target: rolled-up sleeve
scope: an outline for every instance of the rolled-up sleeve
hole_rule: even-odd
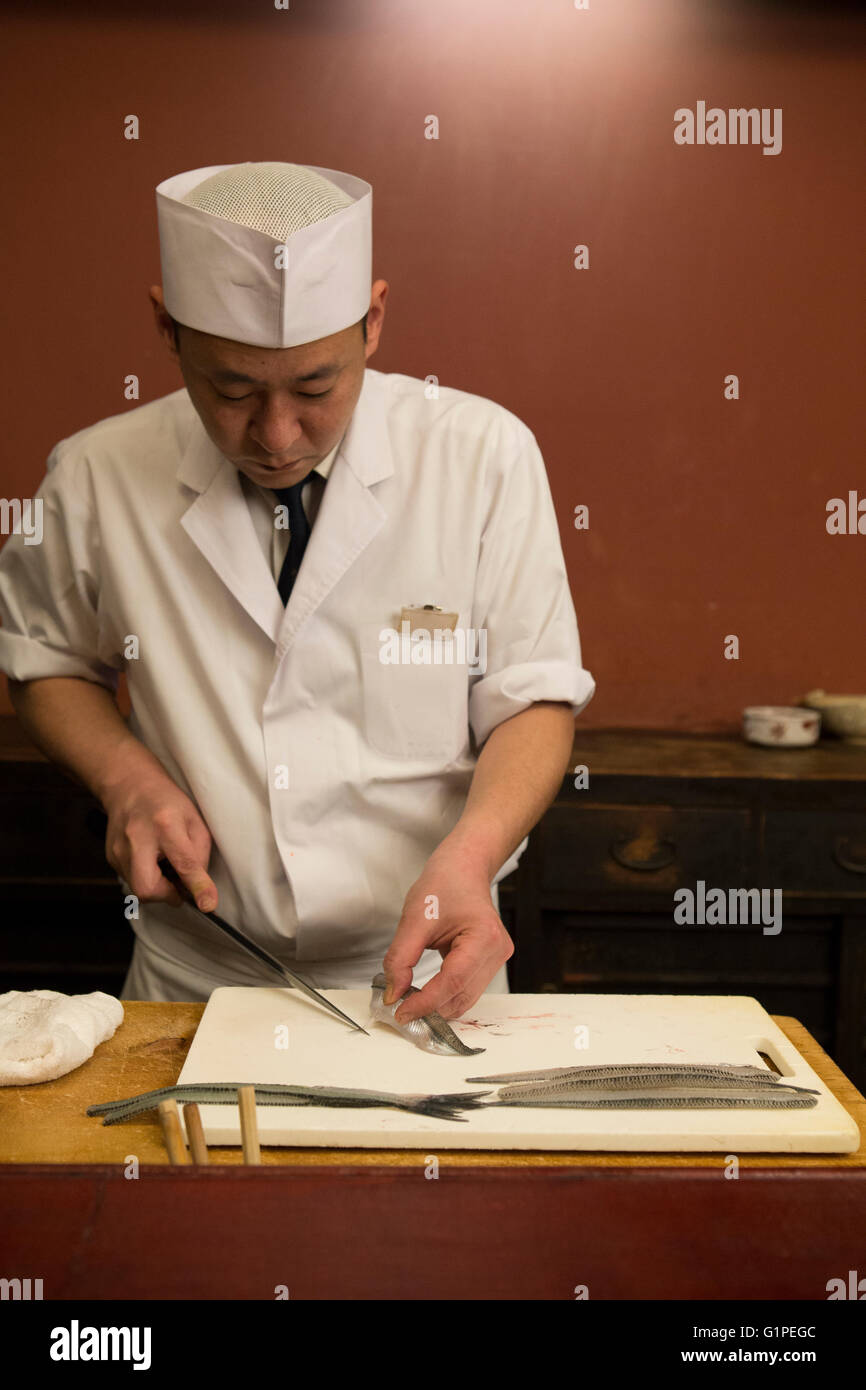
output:
[[[11,680],[26,681],[50,677],[80,677],[117,690],[118,673],[100,650],[99,621],[99,548],[92,497],[92,481],[82,459],[61,456],[59,445],[48,459],[46,476],[33,501],[41,500],[40,537],[36,543],[21,532],[10,535],[0,554],[0,668]]]
[[[482,536],[472,626],[486,633],[486,672],[476,679],[469,697],[469,719],[479,747],[498,724],[539,701],[569,702],[576,716],[586,707],[596,688],[591,673],[582,666],[579,633],[561,547],[556,517],[542,456],[532,433],[513,417],[514,434],[509,446],[504,438],[505,462],[496,470],[490,507]]]

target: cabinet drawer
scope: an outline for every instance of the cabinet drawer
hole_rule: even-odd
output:
[[[700,878],[710,887],[753,886],[749,879],[752,857],[749,851],[749,816],[746,810],[719,810],[649,805],[625,806],[594,805],[570,807],[554,805],[544,819],[541,872],[541,892],[570,895],[578,905],[593,897],[664,895],[671,896],[677,888],[692,886]]]
[[[755,988],[774,984],[819,991],[832,990],[837,946],[831,918],[791,918],[779,936],[764,936],[760,926],[704,927],[673,926],[668,917],[651,914],[608,919],[595,914],[549,914],[545,914],[545,926],[555,944],[561,980],[565,989],[591,990],[598,984],[627,990],[633,986],[661,993],[715,992],[721,994],[754,993]]]
[[[765,823],[765,877],[769,885],[786,890],[827,894],[838,893],[866,895],[866,812],[820,812],[804,810],[768,812]]]
[[[712,995],[743,995],[756,998],[770,1013],[797,1017],[826,1049],[835,1047],[837,1027],[834,984],[838,942],[832,918],[790,918],[780,937],[764,936],[759,928],[672,927],[668,919],[649,914],[608,919],[596,914],[548,914],[543,918],[552,961],[547,973],[565,992]]]

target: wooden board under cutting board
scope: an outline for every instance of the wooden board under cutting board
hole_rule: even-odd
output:
[[[424,1053],[386,1026],[369,1021],[369,990],[327,990],[322,993],[369,1030],[370,1037],[353,1031],[293,989],[217,988],[210,997],[178,1082],[292,1083],[418,1093],[488,1089],[466,1083],[465,1077],[529,1069],[620,1062],[678,1061],[766,1065],[758,1053],[769,1056],[784,1080],[819,1091],[818,1106],[801,1110],[591,1110],[494,1108],[485,1113],[466,1112],[466,1123],[442,1121],[386,1109],[362,1110],[259,1106],[256,1111],[262,1145],[416,1148],[432,1153],[447,1148],[491,1149],[846,1153],[860,1146],[857,1125],[758,1002],[750,997],[583,994],[485,994],[454,1027],[466,1044],[487,1049],[476,1057],[442,1057]],[[240,1144],[239,1113],[234,1105],[203,1105],[200,1110],[208,1144]]]

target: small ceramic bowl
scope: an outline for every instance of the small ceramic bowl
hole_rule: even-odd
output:
[[[828,695],[822,690],[814,690],[802,698],[801,705],[820,712],[825,730],[851,741],[861,743],[866,742],[866,695]]]
[[[821,724],[821,714],[810,709],[790,707],[755,706],[743,710],[743,735],[748,741],[766,746],[781,747],[802,747],[812,745],[819,739]]]

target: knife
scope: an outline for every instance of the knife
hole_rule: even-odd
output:
[[[165,857],[158,859],[158,866],[162,873],[173,885],[183,900],[195,910],[197,914],[215,926],[258,960],[280,976],[284,983],[301,991],[309,997],[322,1005],[352,1028],[369,1036],[366,1030],[344,1013],[335,1005],[285,966],[265,949],[216,913],[199,909],[193,895],[183,882],[172,864]]]

